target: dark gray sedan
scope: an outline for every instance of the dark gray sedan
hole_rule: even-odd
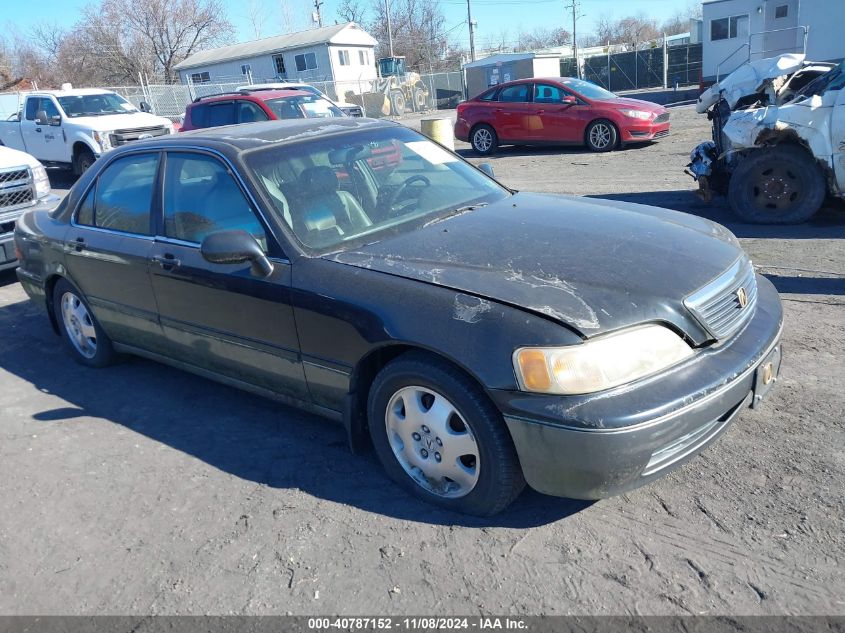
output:
[[[81,364],[102,368],[122,353],[141,355],[335,419],[344,425],[356,450],[370,441],[388,473],[411,493],[445,508],[489,515],[505,508],[527,484],[547,494],[594,499],[634,488],[664,474],[710,444],[749,405],[755,406],[776,381],[780,360],[781,304],[772,284],[756,274],[731,232],[712,222],[663,209],[562,196],[513,192],[427,138],[398,125],[359,118],[232,126],[133,143],[102,156],[54,211],[30,211],[17,224],[18,277],[33,301],[44,307],[54,328]]]

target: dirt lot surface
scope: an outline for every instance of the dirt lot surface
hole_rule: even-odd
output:
[[[692,145],[708,136],[707,122],[688,108],[673,111],[673,136],[657,144],[597,156],[578,149],[506,149],[490,160],[500,180],[515,188],[599,196],[679,209],[726,222],[781,292],[785,305],[784,360],[780,382],[761,408],[747,411],[713,447],[671,475],[633,493],[592,504],[552,498],[528,491],[504,514],[485,521],[458,516],[415,502],[384,477],[373,456],[351,456],[340,429],[324,421],[151,362],[134,359],[100,372],[75,365],[10,273],[0,276],[0,555],[0,614],[451,614],[845,614],[845,453],[845,390],[841,387],[845,368],[845,213],[830,208],[811,224],[794,227],[758,227],[733,223],[722,201],[707,207],[691,196],[692,182],[682,171]]]

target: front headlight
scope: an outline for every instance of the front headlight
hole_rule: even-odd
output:
[[[111,143],[111,136],[112,132],[101,132],[93,131],[93,138],[96,143],[100,145],[102,153],[112,148]]]
[[[605,336],[573,346],[546,348],[532,347],[516,349],[513,356],[513,362],[520,389],[531,392],[568,395],[592,393],[618,386],[663,370],[691,356],[694,351],[682,338],[667,328],[659,325],[648,325]]]
[[[50,193],[51,187],[49,179],[46,170],[43,165],[40,164],[32,168],[32,175],[35,186],[36,196],[38,199]]]
[[[650,112],[638,110],[628,109],[621,109],[620,112],[624,115],[633,118],[641,120],[648,120],[652,118],[653,114]]]

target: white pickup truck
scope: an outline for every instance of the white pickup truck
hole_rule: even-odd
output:
[[[0,121],[0,144],[30,153],[44,164],[70,166],[77,175],[83,173],[101,153],[130,141],[173,133],[173,124],[167,119],[150,114],[146,103],[141,103],[143,112],[116,93],[99,89],[73,89],[66,84],[62,90],[27,93],[21,111],[4,121]]]
[[[50,208],[58,204],[61,199],[50,193],[50,184],[45,168],[32,156],[20,151],[0,146],[0,271],[18,266],[14,249],[13,236],[15,222],[24,211],[40,206]]]

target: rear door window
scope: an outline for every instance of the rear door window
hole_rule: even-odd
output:
[[[238,102],[237,106],[238,116],[238,123],[245,123],[269,120],[267,114],[256,104],[250,101],[243,100]]]
[[[510,86],[502,89],[499,94],[498,101],[503,102],[530,102],[530,90],[532,86],[531,84],[520,84],[518,85]]]
[[[77,224],[141,235],[151,235],[150,217],[159,159],[158,153],[151,153],[127,156],[114,161],[103,171],[81,205],[76,218]]]
[[[221,102],[209,104],[208,120],[207,127],[213,127],[235,124],[235,113],[234,102]]]

